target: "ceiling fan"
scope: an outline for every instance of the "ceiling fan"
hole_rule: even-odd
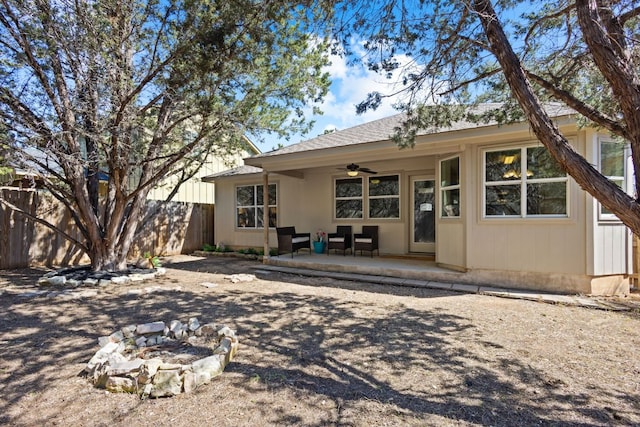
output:
[[[347,175],[352,176],[357,176],[359,172],[371,174],[377,174],[377,172],[365,167],[361,167],[357,164],[351,163],[352,164],[348,164],[345,168],[340,168],[340,170],[347,170]]]

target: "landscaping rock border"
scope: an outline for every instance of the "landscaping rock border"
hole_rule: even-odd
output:
[[[166,269],[162,267],[150,269],[131,267],[124,271],[118,272],[112,272],[102,271],[92,272],[88,266],[53,271],[46,274],[38,280],[38,285],[43,286],[63,286],[68,287],[91,286],[104,286],[112,284],[119,284],[131,282],[142,282],[166,274]]]
[[[161,321],[123,327],[110,335],[97,339],[101,347],[90,360],[83,371],[96,387],[105,389],[110,392],[124,392],[138,394],[141,398],[152,397],[168,397],[190,392],[202,385],[207,384],[215,377],[221,374],[228,363],[234,358],[238,348],[238,340],[234,331],[227,327],[210,324],[200,325],[198,318],[190,318],[186,324],[173,319],[168,326]],[[169,363],[159,358],[144,359],[141,355],[147,350],[169,345],[176,347],[183,345],[203,345],[209,348],[210,355],[187,364]]]

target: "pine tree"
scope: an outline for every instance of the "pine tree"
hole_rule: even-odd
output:
[[[308,2],[243,0],[224,2],[133,0],[61,0],[7,0],[0,2],[0,114],[14,138],[11,145],[23,167],[31,167],[43,174],[44,184],[57,199],[67,206],[84,239],[74,242],[90,256],[93,270],[125,268],[127,255],[139,224],[148,191],[162,178],[197,166],[197,160],[213,152],[238,152],[246,133],[272,132],[286,134],[308,128],[300,110],[309,102],[323,98],[328,86],[328,78],[321,69],[327,62],[325,43],[314,35],[312,26],[322,9]],[[108,177],[108,191],[104,197],[98,192],[99,177]]]

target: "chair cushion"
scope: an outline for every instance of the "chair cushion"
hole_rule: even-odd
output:
[[[345,238],[343,237],[331,237],[330,239],[329,237],[329,242],[344,242],[345,240]]]
[[[373,238],[355,238],[355,242],[360,243],[372,243]]]
[[[306,236],[302,237],[296,237],[292,238],[292,243],[298,243],[308,241],[310,240],[310,238]]]

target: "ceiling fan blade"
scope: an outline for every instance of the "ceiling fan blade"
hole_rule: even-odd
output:
[[[372,170],[368,168],[359,168],[359,171],[362,172],[372,174],[377,174],[377,172]]]

